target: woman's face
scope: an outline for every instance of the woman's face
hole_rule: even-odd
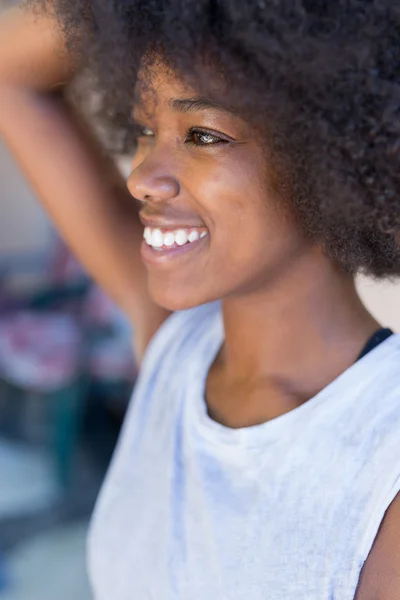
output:
[[[182,83],[172,79],[170,74],[158,72],[153,81],[154,93],[143,96],[141,103],[135,107],[134,116],[140,127],[138,146],[128,184],[131,194],[141,202],[140,217],[146,228],[142,249],[142,257],[147,268],[150,294],[158,304],[172,310],[183,309],[218,299],[226,299],[255,293],[266,289],[288,264],[292,264],[307,246],[300,229],[274,193],[265,145],[251,126],[237,116],[212,104]]]

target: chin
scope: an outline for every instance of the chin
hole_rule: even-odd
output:
[[[218,298],[213,298],[203,293],[199,286],[190,286],[168,285],[162,285],[158,282],[154,281],[153,278],[149,278],[148,285],[149,293],[156,304],[170,311],[186,310],[206,303]]]

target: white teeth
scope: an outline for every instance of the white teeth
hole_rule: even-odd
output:
[[[188,236],[184,229],[182,229],[175,232],[175,242],[179,245],[177,246],[182,246],[187,243],[188,239]]]
[[[152,234],[151,230],[149,227],[145,227],[144,232],[144,238],[147,244],[149,245],[151,244]]]
[[[175,245],[182,246],[188,243],[194,242],[205,237],[209,233],[204,230],[201,234],[198,229],[186,228],[188,229],[168,230],[164,232],[159,228],[144,227],[143,238],[147,244],[155,249],[160,250],[163,246],[169,248]]]
[[[175,237],[173,233],[171,232],[167,232],[169,233],[164,234],[164,245],[168,247],[172,246],[175,242]]]
[[[160,229],[153,229],[151,233],[151,241],[150,243],[153,247],[158,248],[162,247],[163,243],[163,235]]]
[[[199,239],[199,232],[195,230],[194,230],[189,233],[188,240],[189,242],[193,242]]]

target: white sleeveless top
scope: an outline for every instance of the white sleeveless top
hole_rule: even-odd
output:
[[[311,400],[288,413],[258,426],[233,430],[216,423],[207,414],[204,393],[206,376],[224,338],[220,304],[215,303],[173,314],[162,326],[149,346],[115,454],[96,507],[89,536],[89,568],[95,600],[353,600],[362,566],[368,555],[387,507],[400,490],[400,335],[391,336],[346,371]]]

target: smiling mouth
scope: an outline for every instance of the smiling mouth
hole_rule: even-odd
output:
[[[145,227],[143,235],[145,243],[156,252],[164,252],[192,244],[202,239],[208,235],[208,230],[204,227],[194,227],[171,229]]]

